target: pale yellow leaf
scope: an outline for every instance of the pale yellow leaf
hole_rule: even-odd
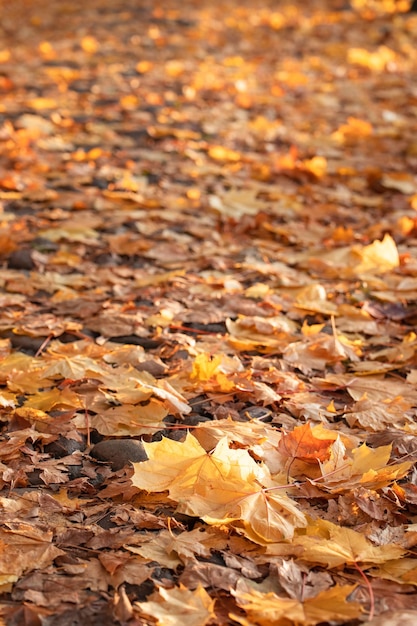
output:
[[[142,614],[147,615],[155,619],[158,626],[203,626],[209,622],[214,616],[214,602],[200,584],[196,589],[191,591],[181,585],[172,589],[165,589],[161,586],[158,591],[151,596],[149,601],[135,604],[140,608]]]
[[[166,439],[159,442],[143,444],[150,460],[134,465],[135,470],[132,481],[135,486],[150,491],[168,490],[170,498],[178,502],[178,510],[191,516],[199,517],[211,524],[225,524],[237,522],[249,538],[259,543],[266,543],[292,536],[296,527],[306,526],[305,517],[297,508],[295,503],[285,495],[285,489],[272,481],[267,465],[256,463],[247,450],[230,448],[227,437],[223,437],[212,452],[208,453],[203,449],[194,436],[188,434],[185,441],[181,443]]]
[[[317,520],[307,528],[307,535],[294,538],[294,544],[303,547],[302,560],[319,564],[332,568],[347,564],[360,563],[365,565],[383,563],[401,557],[406,550],[400,546],[392,544],[380,546],[373,545],[364,535],[349,528],[341,527],[324,520]]]
[[[348,598],[355,588],[355,585],[349,586],[343,586],[335,585],[333,588],[323,591],[313,598],[309,598],[303,602],[296,599],[281,597],[272,592],[263,593],[254,589],[249,592],[238,591],[231,591],[236,598],[238,604],[245,612],[250,619],[252,624],[259,626],[288,626],[292,624],[299,624],[305,626],[313,626],[323,622],[344,622],[359,617],[362,611],[361,606],[355,602],[349,602]],[[248,622],[240,621],[240,617],[234,614],[233,619],[244,626]]]
[[[196,460],[201,460],[206,458],[207,454],[195,438],[188,432],[184,442],[180,442],[165,438],[158,442],[148,443],[144,442],[144,447],[148,457],[148,461],[136,464],[133,464],[135,470],[132,480],[133,485],[139,488],[152,492],[160,492],[168,489],[189,464]]]

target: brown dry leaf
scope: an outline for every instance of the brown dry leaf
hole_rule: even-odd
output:
[[[186,531],[175,535],[172,531],[164,530],[148,541],[144,540],[143,545],[138,546],[128,545],[125,547],[130,551],[140,555],[145,558],[162,564],[166,567],[174,569],[179,565],[194,561],[196,556],[205,558],[209,558],[211,549],[219,550],[226,547],[227,541],[224,537],[219,537],[203,528],[198,528],[191,531]]]
[[[192,591],[182,585],[170,589],[165,589],[161,586],[158,591],[153,594],[147,602],[134,603],[140,608],[141,614],[149,616],[155,619],[158,626],[165,626],[168,624],[171,626],[203,626],[215,617],[214,612],[214,602],[201,585]]]
[[[265,451],[265,446],[271,444],[274,450],[282,435],[277,430],[262,422],[256,420],[252,420],[248,422],[237,422],[230,418],[212,421],[202,422],[194,429],[193,434],[204,449],[208,450],[213,449],[222,438],[227,437],[230,442],[237,442],[246,448],[252,447],[253,450],[256,446],[256,451],[261,453]]]
[[[102,374],[100,378],[105,388],[110,390],[115,389],[114,395],[117,401],[121,403],[134,404],[148,400],[153,394],[158,399],[172,412],[176,414],[186,414],[190,412],[191,408],[184,397],[166,379],[156,380],[148,371],[139,371],[133,367],[128,365],[112,368],[106,374]]]
[[[37,569],[41,569],[51,564],[57,557],[66,554],[63,550],[59,549],[52,544],[53,535],[51,531],[39,528],[30,524],[16,523],[12,524],[7,524],[0,532],[0,539],[2,546],[2,555],[0,561],[0,565],[1,571],[5,574],[20,577],[24,573]]]
[[[275,316],[270,318],[246,317],[239,318],[236,322],[230,319],[226,320],[227,329],[230,335],[229,340],[232,346],[239,350],[248,350],[257,349],[269,351],[283,350],[294,337],[293,333],[295,332],[297,328],[295,323],[283,316]]]
[[[225,567],[208,562],[200,562],[198,561],[187,564],[178,581],[189,589],[194,589],[200,585],[207,589],[212,588],[218,590],[223,590],[227,593],[236,586],[237,582],[242,579],[242,574],[229,566]]]
[[[152,398],[145,404],[127,404],[106,409],[95,415],[89,415],[88,420],[90,427],[95,429],[101,434],[107,436],[133,436],[142,435],[148,433],[152,434],[159,428],[163,428],[164,424],[163,420],[168,415],[168,411],[161,402]],[[82,417],[78,421],[82,426]]]
[[[397,611],[389,611],[375,618],[370,621],[363,623],[363,626],[397,626],[401,623],[401,626],[412,626],[416,623],[417,617],[417,610],[399,610]]]
[[[45,378],[65,378],[74,380],[91,377],[92,378],[99,378],[103,375],[105,376],[109,374],[109,368],[104,364],[100,364],[96,359],[90,358],[84,355],[75,355],[68,357],[55,353],[50,353],[50,365],[46,366],[42,373]]]
[[[265,202],[257,198],[257,189],[232,189],[220,197],[213,195],[209,197],[210,207],[218,211],[224,216],[236,219],[239,219],[245,215],[255,215],[265,208]],[[226,160],[218,157],[213,157],[214,149],[209,154],[214,158],[221,160]],[[222,149],[218,149],[216,154],[223,154]]]
[[[298,293],[295,299],[295,306],[300,309],[312,312],[323,313],[323,314],[332,315],[336,314],[338,309],[337,305],[329,300],[327,294],[326,290],[323,285],[316,283],[317,284],[312,284],[302,288]]]
[[[67,488],[62,488],[51,496],[59,503],[65,511],[73,512],[81,509],[81,507],[86,505],[89,501],[85,499],[82,499],[74,497],[73,498],[69,497]]]
[[[388,400],[393,400],[398,397],[403,397],[408,401],[417,402],[417,392],[412,385],[406,382],[385,376],[358,376],[346,374],[335,374],[329,373],[325,379],[315,379],[314,382],[319,388],[345,388],[353,399],[358,401],[364,398],[374,402],[382,403]]]
[[[341,579],[357,585],[353,598],[382,621],[384,609],[407,610],[415,604],[416,407],[417,279],[416,3],[409,0],[322,0],[257,3],[253,0],[142,2],[92,0],[87,4],[14,0],[2,11],[0,63],[0,488],[9,495],[0,499],[3,557],[0,617],[13,624],[65,623],[77,616],[78,622],[205,623],[228,626],[234,617],[243,624],[358,623],[361,617]],[[153,583],[164,588],[147,602],[132,607],[136,592],[144,597]],[[142,447],[130,437],[143,437],[150,458],[131,467],[128,457],[142,460]],[[365,569],[375,595],[370,599],[358,568]]]
[[[285,538],[291,538],[296,528],[305,526],[306,520],[304,515],[293,501],[285,495],[275,492],[260,489],[246,495],[239,496],[234,507],[232,501],[227,508],[227,516],[241,520],[246,536],[256,543],[263,545]],[[210,523],[213,519],[213,515],[217,515],[217,507],[210,511],[202,518]],[[222,519],[214,519],[213,521],[222,523]]]
[[[414,424],[412,406],[405,398],[397,397],[392,400],[379,403],[372,402],[367,399],[362,399],[354,403],[350,409],[345,414],[347,423],[351,426],[359,425],[369,430],[380,431],[383,426],[389,427],[393,426],[398,427],[403,427],[407,424]]]

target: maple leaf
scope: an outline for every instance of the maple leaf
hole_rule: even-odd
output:
[[[147,602],[134,603],[140,608],[142,614],[147,615],[155,619],[158,626],[196,626],[203,626],[215,617],[214,612],[214,602],[200,584],[193,592],[181,585],[172,589],[165,589],[160,587],[156,593],[152,594]]]
[[[65,355],[61,355],[55,353],[50,360],[50,364],[45,367],[43,374],[45,378],[50,378],[57,377],[77,380],[85,378],[99,378],[101,374],[108,375],[111,369],[99,363],[96,360],[83,355],[76,355],[69,357]]]
[[[289,624],[299,624],[305,626],[312,626],[324,622],[344,622],[359,617],[363,611],[358,603],[348,601],[348,597],[357,586],[353,585],[340,586],[336,584],[333,588],[323,591],[313,598],[308,598],[303,602],[296,599],[283,598],[272,592],[263,593],[254,589],[248,592],[238,590],[230,592],[235,596],[239,607],[243,609],[251,621],[250,623],[257,626],[289,626]],[[237,615],[230,615],[234,620],[243,626],[247,626],[248,622]]]
[[[49,411],[55,408],[77,408],[82,407],[82,402],[75,392],[68,388],[61,389],[55,388],[38,392],[29,397],[24,404],[24,408],[30,409],[39,411]]]
[[[96,429],[100,434],[108,436],[131,436],[140,435],[148,433],[154,433],[157,428],[163,428],[164,424],[163,420],[168,415],[168,410],[157,400],[152,398],[145,404],[130,405],[128,404],[109,408],[95,415],[89,415],[88,419],[90,427]],[[84,416],[76,421],[82,429]]]
[[[213,357],[207,354],[204,353],[197,355],[193,363],[191,378],[199,382],[203,383],[203,387],[210,389],[211,391],[215,389],[224,392],[232,391],[235,387],[233,381],[229,380],[222,369],[223,356],[217,355]]]
[[[355,11],[334,11],[343,0],[302,2],[214,2],[114,3],[110,29],[104,0],[97,0],[81,15],[50,2],[45,20],[42,1],[9,1],[0,47],[0,205],[0,415],[2,431],[0,485],[11,490],[0,506],[0,590],[10,595],[0,607],[0,619],[16,623],[64,622],[68,607],[78,605],[81,622],[90,623],[99,612],[104,621],[173,624],[311,625],[362,620],[341,580],[360,580],[355,598],[368,605],[358,570],[365,567],[380,598],[368,598],[371,615],[392,604],[413,604],[413,594],[398,592],[416,584],[414,511],[417,493],[411,462],[416,459],[417,337],[413,325],[417,315],[415,94],[405,79],[415,74],[415,15],[394,15],[417,6],[412,0],[349,0]],[[153,435],[156,429],[180,434],[184,425],[193,433],[180,442],[165,440],[147,445],[151,458],[112,477],[110,468],[96,465],[101,451],[140,448],[105,440],[91,458],[76,430],[86,434],[87,444],[99,437]],[[124,587],[159,579],[161,566],[171,568],[173,580],[147,601],[133,607]],[[341,527],[307,520],[303,512],[318,506],[327,520],[340,520]],[[379,624],[413,623],[413,614],[395,612],[393,617],[376,616]],[[220,594],[217,614],[198,583]],[[200,519],[192,532],[183,531],[181,512]],[[42,17],[41,37],[34,55],[32,31]],[[55,552],[54,541],[77,554],[68,560]],[[270,49],[278,34],[285,53],[278,58]],[[388,43],[381,40],[381,22],[389,24]],[[226,567],[211,562],[213,550],[220,553]],[[308,34],[302,55],[297,34]],[[17,47],[13,36],[14,24],[21,26]],[[71,481],[57,494],[53,483]],[[151,493],[139,492],[128,477]],[[229,49],[232,31],[239,37]],[[137,4],[141,4],[139,37]]]
[[[316,463],[319,461],[324,461],[329,458],[330,452],[330,446],[333,444],[335,437],[331,431],[327,433],[332,436],[327,439],[316,437],[310,423],[295,427],[291,433],[283,433],[278,445],[278,450],[282,456],[292,459],[299,459],[309,463]]]
[[[402,584],[410,584],[417,585],[417,566],[415,558],[403,558],[385,562],[378,567],[373,569],[369,572],[372,576],[379,577]]]
[[[229,341],[236,349],[243,350],[251,350],[255,348],[261,348],[267,351],[278,350],[283,350],[294,337],[293,333],[296,329],[295,323],[283,316],[276,316],[267,319],[255,317],[240,318],[236,321],[229,319],[226,320],[226,326],[230,336]]]
[[[391,379],[384,376],[354,376],[347,374],[328,374],[325,379],[318,378],[314,380],[315,384],[320,388],[344,388],[354,400],[358,401],[365,398],[371,401],[382,402],[396,399],[398,397],[404,397],[409,401],[417,402],[417,393],[413,385],[401,380]]]
[[[414,461],[407,461],[397,464],[388,465],[391,453],[392,445],[384,446],[373,449],[364,444],[353,450],[348,454],[340,438],[331,445],[330,458],[326,461],[320,464],[322,475],[321,484],[333,491],[339,489],[343,490],[348,489],[355,485],[359,485],[372,489],[379,489],[390,484],[407,474]]]
[[[145,450],[148,456],[148,461],[134,465],[133,486],[150,491],[159,491],[168,490],[171,498],[179,503],[179,511],[202,518],[206,523],[217,524],[241,521],[247,535],[256,542],[263,543],[292,536],[295,527],[306,525],[305,517],[297,508],[294,502],[284,494],[284,490],[280,493],[264,489],[262,485],[283,487],[272,482],[267,466],[257,464],[246,450],[230,449],[226,436],[220,440],[213,451],[207,454],[194,436],[188,434],[183,443],[165,439],[160,442],[144,443]]]
[[[245,215],[255,215],[265,207],[265,202],[258,199],[256,190],[246,190],[231,189],[221,197],[214,195],[209,196],[210,207],[226,216],[238,219]],[[217,149],[216,154],[227,154],[222,147],[211,148],[210,155],[213,157]]]
[[[213,452],[207,453],[194,436],[188,433],[183,443],[164,438],[161,442],[143,443],[149,460],[139,464],[134,464],[135,473],[131,480],[135,486],[150,491],[161,491],[168,489],[178,495],[186,497],[193,492],[196,481],[200,482],[203,487],[214,488],[217,480],[223,481],[235,478],[245,482],[252,481],[264,474],[263,470],[252,458],[246,450],[233,450],[228,447],[227,438],[223,438],[217,445]]]
[[[304,514],[298,509],[295,503],[289,498],[282,494],[259,489],[259,490],[249,494],[241,499],[237,505],[240,512],[239,519],[242,520],[246,536],[253,541],[260,544],[265,544],[270,542],[279,541],[282,537],[289,538],[293,536],[295,527],[299,528],[305,526],[306,522]],[[209,520],[208,516],[204,516],[204,520]]]
[[[149,460],[139,464],[133,464],[135,472],[132,478],[133,485],[139,488],[152,492],[154,491],[159,492],[166,490],[173,484],[181,473],[194,462],[200,462],[206,459],[207,455],[206,451],[190,433],[187,433],[186,438],[184,442],[180,442],[166,438],[163,438],[161,442],[148,443],[143,443],[148,459]]]
[[[387,233],[382,240],[376,240],[367,246],[357,245],[349,247],[336,249],[330,252],[326,252],[318,258],[309,259],[319,265],[326,268],[328,273],[332,274],[337,271],[340,275],[347,278],[351,278],[355,276],[363,276],[384,274],[398,267],[399,265],[399,255],[394,239]]]
[[[375,546],[361,534],[352,529],[338,526],[326,520],[316,520],[307,526],[305,535],[294,538],[290,549],[297,553],[297,557],[309,563],[319,564],[332,568],[347,564],[362,564],[368,567],[373,564],[379,564],[399,558],[407,551],[399,545],[390,544],[379,546]],[[266,548],[268,554],[281,554],[279,544],[272,544]]]
[[[337,305],[329,300],[326,290],[322,284],[313,283],[302,288],[298,291],[294,306],[298,308],[312,312],[317,312],[329,315],[333,315],[337,313]],[[322,326],[316,330],[321,330]]]
[[[206,558],[210,557],[210,548],[219,550],[221,547],[225,547],[227,542],[224,537],[220,539],[203,528],[197,528],[191,531],[188,531],[173,535],[172,531],[164,530],[160,532],[157,536],[139,546],[127,545],[126,549],[142,556],[147,559],[160,563],[167,567],[174,569],[180,564],[184,564],[198,556]]]
[[[108,389],[115,389],[115,397],[120,402],[134,404],[148,399],[153,395],[162,400],[173,413],[186,414],[190,412],[191,408],[188,404],[183,396],[165,379],[157,380],[148,372],[144,371],[138,371],[134,368],[129,366],[122,366],[124,367],[109,368],[107,375],[100,376],[100,380],[106,385]]]
[[[81,499],[75,498],[77,497],[71,498],[68,495],[68,488],[61,488],[59,491],[52,494],[53,499],[59,503],[65,511],[68,511],[72,513],[78,510],[83,506],[85,506],[88,502],[92,502],[92,500]]]
[[[0,560],[0,571],[4,574],[20,576],[25,572],[46,567],[52,563],[55,558],[66,553],[56,547],[52,544],[53,532],[42,530],[31,524],[18,522],[7,524],[0,532],[0,544],[2,548]]]
[[[413,424],[413,418],[411,410],[413,404],[400,396],[392,400],[388,400],[383,403],[376,403],[371,401],[366,398],[359,400],[346,412],[345,416],[347,423],[351,426],[358,424],[370,430],[379,431],[383,426],[390,427],[394,425],[398,426],[408,424]]]
[[[259,450],[270,441],[274,443],[280,439],[281,435],[276,429],[258,420],[253,420],[246,422],[236,422],[229,417],[226,419],[211,421],[201,423],[194,429],[193,434],[205,449],[212,449],[225,435],[231,441],[238,442],[245,447],[251,447],[259,445]]]
[[[169,547],[172,541],[172,537],[168,537],[166,533],[161,533],[156,537],[140,546],[130,545],[126,545],[126,549],[135,554],[138,554],[149,561],[156,562],[165,567],[175,570],[178,566],[183,564],[177,553],[169,551]]]

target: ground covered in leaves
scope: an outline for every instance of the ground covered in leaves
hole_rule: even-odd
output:
[[[0,622],[17,626],[71,626],[76,624],[298,626],[322,624],[414,624],[417,619],[417,428],[416,424],[417,278],[417,15],[392,12],[393,2],[308,2],[169,0],[164,3],[98,0],[62,2],[15,0],[2,6],[0,60],[0,425]]]

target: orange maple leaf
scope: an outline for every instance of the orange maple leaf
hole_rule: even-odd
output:
[[[278,445],[278,449],[281,455],[293,459],[298,459],[308,463],[316,463],[319,461],[324,461],[328,459],[330,455],[330,447],[334,442],[334,438],[320,438],[314,435],[310,422],[297,427],[292,432],[283,434]]]

